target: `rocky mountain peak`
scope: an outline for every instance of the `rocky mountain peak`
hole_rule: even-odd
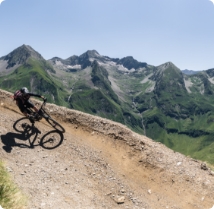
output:
[[[158,70],[164,71],[169,68],[172,68],[181,71],[171,62],[167,62],[157,67]]]
[[[81,55],[80,56],[79,58],[81,59],[94,58],[100,57],[100,54],[95,50],[88,50],[88,51]]]
[[[23,44],[23,45],[17,48],[7,55],[3,57],[1,58],[9,63],[8,64],[7,68],[13,67],[15,65],[23,64],[31,57],[35,59],[39,59],[39,60],[43,59],[43,57],[31,47],[27,45]]]
[[[147,63],[137,62],[139,61],[135,60],[132,56],[129,56],[125,57],[121,59],[117,62],[117,64],[121,64],[122,65],[128,69],[131,70],[132,68],[136,69],[146,67],[147,65]]]
[[[186,69],[181,71],[183,72],[181,73],[188,75],[192,75],[202,72],[200,71],[195,71]]]
[[[23,44],[21,47],[22,50],[27,50],[25,51],[29,53],[31,57],[38,59],[42,59],[44,58],[40,55],[42,54],[40,54],[34,50],[31,46]]]
[[[36,59],[43,59],[43,57],[30,46],[28,45],[23,44],[23,45],[14,50],[9,54],[5,57],[9,57],[16,56],[25,60],[30,57],[32,57]]]

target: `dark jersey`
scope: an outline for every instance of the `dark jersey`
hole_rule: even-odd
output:
[[[37,97],[41,97],[42,96],[37,94],[31,93],[23,93],[19,90],[17,90],[14,94],[14,100],[20,100],[24,103],[28,101],[31,96]]]
[[[40,97],[42,96],[37,94],[31,93],[23,93],[19,90],[17,90],[14,94],[14,100],[16,100],[16,103],[21,111],[21,112],[25,112],[26,108],[33,108],[34,106],[34,104],[28,99],[32,96],[36,97]]]

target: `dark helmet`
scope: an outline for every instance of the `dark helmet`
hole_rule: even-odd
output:
[[[29,93],[28,89],[26,87],[22,87],[20,91],[21,91],[21,93],[25,94]]]

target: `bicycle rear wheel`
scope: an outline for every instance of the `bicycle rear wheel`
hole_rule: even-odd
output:
[[[50,117],[46,118],[45,118],[50,125],[57,130],[63,133],[65,132],[65,129],[57,122]]]

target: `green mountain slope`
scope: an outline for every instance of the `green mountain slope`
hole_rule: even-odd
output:
[[[94,61],[91,66],[91,70],[88,76],[88,78],[94,86],[90,86],[88,81],[88,86],[85,82],[80,85],[80,81],[75,83],[73,87],[73,92],[69,98],[69,102],[70,108],[72,108],[85,112],[107,118],[124,124],[136,131],[142,132],[142,127],[141,118],[128,109],[128,110],[122,105],[117,95],[113,90],[111,86],[111,83],[108,78],[108,74],[107,70],[98,64],[98,62]],[[76,87],[78,84],[79,88]]]
[[[214,126],[213,122],[214,114],[213,98],[210,98],[209,94],[213,94],[213,85],[203,74],[193,75],[199,80],[203,83],[204,89],[204,93],[196,92],[194,89],[193,93],[188,93],[185,86],[183,76],[177,68],[170,64],[162,70],[158,69],[151,78],[156,82],[154,91],[148,94],[142,94],[135,98],[138,107],[139,105],[139,111],[142,111],[147,136],[155,140],[163,143],[169,147],[184,154],[188,155],[214,163],[213,153],[211,151],[207,152],[213,145],[214,139],[213,135],[214,133]],[[197,88],[197,84],[196,86],[191,88]]]
[[[56,73],[51,65],[47,61],[42,58],[40,54],[39,54],[30,47],[23,45],[12,52],[8,55],[2,58],[8,61],[8,65],[7,68],[18,64],[19,66],[11,73],[9,75],[0,77],[0,88],[13,92],[22,87],[25,86],[29,89],[29,91],[37,93],[46,96],[50,102],[58,104],[67,106],[67,103],[65,101],[65,97],[67,96],[67,92],[63,88],[62,84],[54,79],[48,72]]]
[[[79,56],[74,55],[64,60],[57,57],[47,61],[38,53],[29,46],[23,45],[6,56],[0,58],[0,72],[4,72],[0,78],[0,88],[13,92],[23,86],[27,87],[32,91],[46,96],[51,102],[91,114],[107,118],[124,124],[133,130],[141,134],[144,134],[152,139],[163,143],[174,150],[209,162],[214,164],[214,104],[214,69],[210,69],[202,72],[186,74],[182,73],[173,63],[169,62],[157,67],[148,64],[144,62],[139,62],[130,56],[120,59],[103,56],[94,50],[90,50]]]

